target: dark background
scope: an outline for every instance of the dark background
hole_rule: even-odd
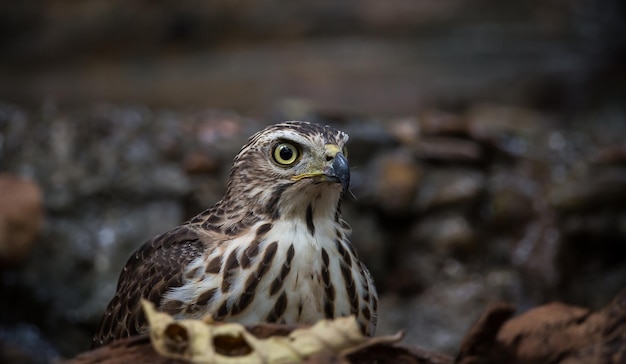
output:
[[[381,296],[379,335],[406,329],[406,343],[453,354],[465,332],[491,301],[508,300],[522,311],[553,299],[598,309],[626,284],[626,5],[616,0],[539,0],[513,3],[491,0],[402,1],[179,1],[0,1],[0,172],[34,180],[43,192],[44,222],[28,258],[3,256],[0,307],[0,359],[44,362],[60,357],[70,357],[86,349],[100,314],[112,295],[119,272],[131,251],[149,238],[176,225],[216,202],[224,191],[230,162],[247,137],[264,125],[286,119],[303,119],[332,124],[349,133],[354,198],[348,198],[344,212],[354,231],[351,239],[375,276]],[[0,244],[15,244],[10,235],[0,235]]]

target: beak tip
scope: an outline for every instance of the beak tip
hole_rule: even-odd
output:
[[[343,193],[346,194],[348,191],[350,184],[350,172],[348,162],[345,156],[341,153],[337,153],[334,158],[331,166],[332,170],[333,176],[337,178],[341,184]]]

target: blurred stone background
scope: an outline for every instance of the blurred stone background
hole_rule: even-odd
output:
[[[87,350],[99,316],[114,291],[119,272],[130,253],[144,241],[180,223],[217,201],[224,191],[231,160],[250,134],[269,123],[293,118],[329,123],[349,133],[354,196],[345,203],[345,214],[354,231],[352,240],[374,274],[381,296],[379,335],[406,329],[406,343],[453,354],[466,330],[491,301],[508,300],[522,311],[552,299],[594,308],[604,306],[626,283],[626,5],[617,0],[549,0],[508,3],[494,0],[390,1],[193,1],[41,1],[1,2],[0,17],[0,362],[49,362]]]

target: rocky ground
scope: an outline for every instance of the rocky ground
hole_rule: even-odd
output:
[[[292,362],[297,363],[347,363],[460,364],[520,364],[543,363],[592,364],[620,364],[624,362],[626,351],[626,290],[622,290],[609,305],[595,312],[584,308],[557,303],[540,306],[513,318],[514,309],[510,304],[500,303],[491,305],[467,333],[455,357],[418,348],[397,342],[402,339],[402,331],[395,335],[363,337],[353,318],[341,318],[331,321],[323,320],[310,327],[291,327],[286,325],[264,324],[246,327],[236,324],[224,324],[195,320],[176,321],[166,314],[155,312],[150,305],[143,305],[150,324],[150,333],[116,341],[106,346],[80,354],[71,360],[71,364],[112,364],[132,362],[171,363],[230,363],[236,359],[250,363]]]
[[[74,7],[57,0],[0,8],[0,38],[3,48],[0,64],[0,361],[8,357],[41,362],[70,357],[87,349],[98,318],[113,293],[120,269],[133,249],[146,240],[182,222],[217,201],[223,194],[230,162],[248,136],[273,120],[298,119],[329,123],[349,133],[353,197],[348,197],[343,211],[354,230],[352,240],[375,277],[381,296],[379,335],[406,330],[404,344],[450,354],[458,353],[462,338],[491,302],[511,301],[521,312],[554,299],[596,310],[607,305],[626,282],[626,120],[624,6],[618,1],[531,1],[512,6],[497,1],[385,2],[298,2],[217,2],[207,9],[192,2],[124,5],[88,1]]]
[[[379,335],[406,329],[406,343],[453,354],[467,330],[491,302],[502,300],[512,302],[521,310],[555,299],[597,308],[605,305],[626,283],[625,249],[626,233],[626,150],[623,143],[626,127],[617,114],[606,118],[590,115],[567,124],[555,122],[547,115],[527,109],[482,105],[454,114],[435,111],[389,120],[359,119],[332,120],[334,125],[350,133],[350,158],[353,169],[353,198],[348,198],[344,212],[354,231],[352,240],[374,274],[381,296]],[[43,192],[45,216],[40,235],[28,258],[20,264],[13,255],[3,256],[2,335],[5,346],[16,341],[23,350],[30,345],[48,347],[41,355],[70,355],[86,349],[102,309],[114,291],[116,279],[130,252],[145,240],[181,222],[215,202],[223,193],[230,161],[247,137],[264,123],[231,113],[205,111],[186,113],[109,105],[102,105],[65,114],[35,115],[5,103],[0,110],[3,140],[3,163],[12,174],[19,174],[37,182]],[[325,116],[310,114],[308,120],[325,120]]]

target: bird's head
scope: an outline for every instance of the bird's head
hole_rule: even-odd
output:
[[[309,199],[327,199],[336,205],[341,195],[349,189],[350,175],[346,146],[348,135],[329,126],[299,121],[291,121],[269,126],[253,135],[235,158],[231,172],[227,196],[236,195],[247,203],[274,207],[290,198],[294,204],[308,203]]]

